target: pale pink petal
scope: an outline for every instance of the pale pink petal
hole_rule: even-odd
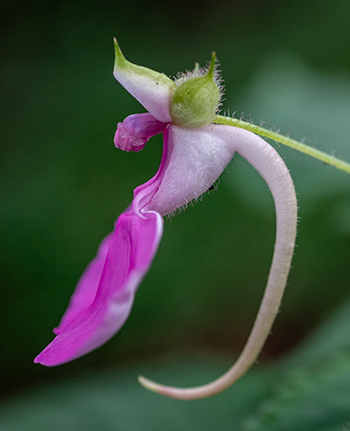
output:
[[[178,126],[170,125],[167,139],[168,151],[172,153],[160,185],[153,198],[147,206],[147,209],[152,209],[163,215],[168,214],[183,206],[185,206],[191,201],[198,198],[211,187],[221,174],[232,158],[234,154],[234,150],[232,146],[228,145],[224,138],[216,133],[217,125],[211,125],[196,129],[183,128]]]
[[[159,214],[155,212],[136,213],[132,210],[119,216],[115,232],[110,242],[109,248],[96,295],[91,305],[61,331],[46,349],[37,356],[35,362],[48,366],[55,366],[75,359],[99,347],[111,338],[122,327],[130,312],[137,287],[150,266],[162,235],[163,220]]]

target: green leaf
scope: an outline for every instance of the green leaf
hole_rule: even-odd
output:
[[[328,359],[333,356],[343,352],[345,353],[350,352],[350,300],[336,309],[317,329],[317,330],[310,335],[296,350],[291,358],[286,362],[290,365],[295,366],[308,366],[321,361]]]
[[[302,344],[291,357],[287,358],[280,366],[282,371],[281,378],[273,390],[274,394],[266,399],[261,399],[261,404],[251,417],[245,421],[243,431],[296,431],[301,430],[314,431],[333,431],[348,430],[347,425],[350,418],[350,302],[347,302],[337,310],[309,337]]]
[[[292,373],[289,379],[280,386],[273,397],[262,403],[260,411],[256,416],[245,423],[244,431],[295,431],[299,430],[316,431],[337,431],[344,430],[350,418],[350,355],[340,356],[324,364],[320,363],[317,367],[311,367],[306,370]]]

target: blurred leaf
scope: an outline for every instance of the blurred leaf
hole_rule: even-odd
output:
[[[334,311],[331,314],[317,329],[296,349],[294,353],[286,362],[291,366],[309,366],[315,363],[319,363],[336,355],[350,352],[350,301],[343,304]]]
[[[244,431],[296,431],[300,430],[315,431],[337,431],[344,430],[350,419],[350,355],[340,356],[335,359],[303,371],[291,373],[291,377],[282,383],[271,398],[263,401],[255,418],[245,422]]]
[[[274,386],[273,395],[262,400],[255,414],[245,421],[244,431],[296,431],[301,430],[314,431],[331,431],[346,430],[345,426],[350,424],[350,300],[329,316],[317,330],[306,339],[294,353],[277,366],[282,370],[279,380]]]

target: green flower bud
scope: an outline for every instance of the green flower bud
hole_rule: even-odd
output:
[[[199,76],[187,79],[178,86],[175,91],[170,107],[170,113],[173,123],[177,125],[189,128],[195,128],[204,126],[210,124],[213,120],[218,108],[220,101],[220,91],[215,79],[214,73],[215,69],[215,53],[213,53],[210,66],[208,72],[203,76]]]

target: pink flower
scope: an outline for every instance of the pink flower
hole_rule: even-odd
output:
[[[95,258],[89,265],[78,283],[67,310],[55,331],[56,337],[34,361],[47,366],[53,366],[74,360],[101,346],[117,333],[129,316],[137,288],[151,265],[163,232],[163,216],[174,213],[206,192],[219,177],[236,152],[242,156],[259,171],[267,183],[274,198],[277,217],[277,230],[274,257],[263,302],[245,349],[237,362],[226,375],[212,383],[198,388],[179,389],[160,386],[143,378],[139,380],[149,388],[165,395],[186,399],[204,397],[220,392],[240,377],[254,362],[270,330],[279,307],[290,266],[296,230],[296,203],[294,187],[287,168],[277,152],[261,138],[243,129],[213,123],[220,100],[220,85],[216,75],[214,54],[209,68],[184,75],[173,81],[164,75],[130,63],[125,60],[116,42],[115,78],[147,109],[147,113],[131,115],[118,125],[114,140],[116,147],[126,151],[141,151],[152,136],[163,132],[163,153],[159,169],[153,178],[135,189],[132,203],[116,222],[115,231],[104,239]]]

